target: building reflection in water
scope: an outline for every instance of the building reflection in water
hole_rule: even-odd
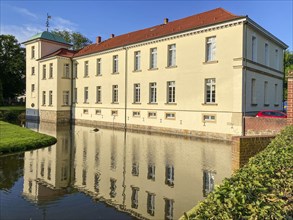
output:
[[[56,136],[58,140],[57,144],[46,148],[25,153],[25,168],[23,194],[34,203],[42,199],[50,200],[57,196],[61,196],[67,193],[69,188],[74,188],[90,196],[94,199],[108,204],[118,209],[128,213],[138,218],[157,219],[177,219],[186,211],[191,208],[213,190],[215,184],[219,184],[222,179],[231,175],[231,147],[229,143],[198,140],[190,140],[166,136],[160,136],[101,129],[96,134],[90,127],[75,126],[70,134],[70,127],[57,127],[51,124],[41,123],[37,129],[41,132]]]

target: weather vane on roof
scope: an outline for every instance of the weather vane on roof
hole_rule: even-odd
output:
[[[46,22],[47,32],[49,28],[49,19],[51,19],[51,17],[47,12],[47,20]]]

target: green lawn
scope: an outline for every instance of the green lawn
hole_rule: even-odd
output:
[[[25,111],[25,106],[0,106],[0,111]]]
[[[16,152],[29,150],[49,146],[55,144],[58,140],[54,137],[53,137],[43,134],[35,132],[26,128],[20,127],[16,125],[14,125],[1,121],[0,122],[0,154]]]

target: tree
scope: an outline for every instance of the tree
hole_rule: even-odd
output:
[[[286,50],[284,54],[284,71],[285,75],[284,80],[284,100],[287,100],[287,88],[288,76],[289,70],[293,70],[293,52],[288,50]]]
[[[24,94],[25,88],[25,49],[21,47],[15,37],[11,35],[0,35],[0,105],[3,105],[4,101],[12,99],[19,95]]]
[[[81,49],[82,48],[92,43],[93,42],[86,37],[80,33],[78,32],[70,32],[66,30],[60,30],[56,29],[50,32],[57,35],[63,37],[65,41],[73,45],[72,49],[75,50]]]

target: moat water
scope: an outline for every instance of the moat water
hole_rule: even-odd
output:
[[[231,176],[231,144],[226,142],[198,139],[191,139],[161,135],[135,133],[106,129],[101,129],[95,133],[91,127],[75,126],[60,126],[44,123],[39,124],[27,123],[28,128],[57,137],[57,144],[44,148],[23,153],[4,156],[0,156],[0,219],[71,219],[177,219],[203,199],[226,177]]]

